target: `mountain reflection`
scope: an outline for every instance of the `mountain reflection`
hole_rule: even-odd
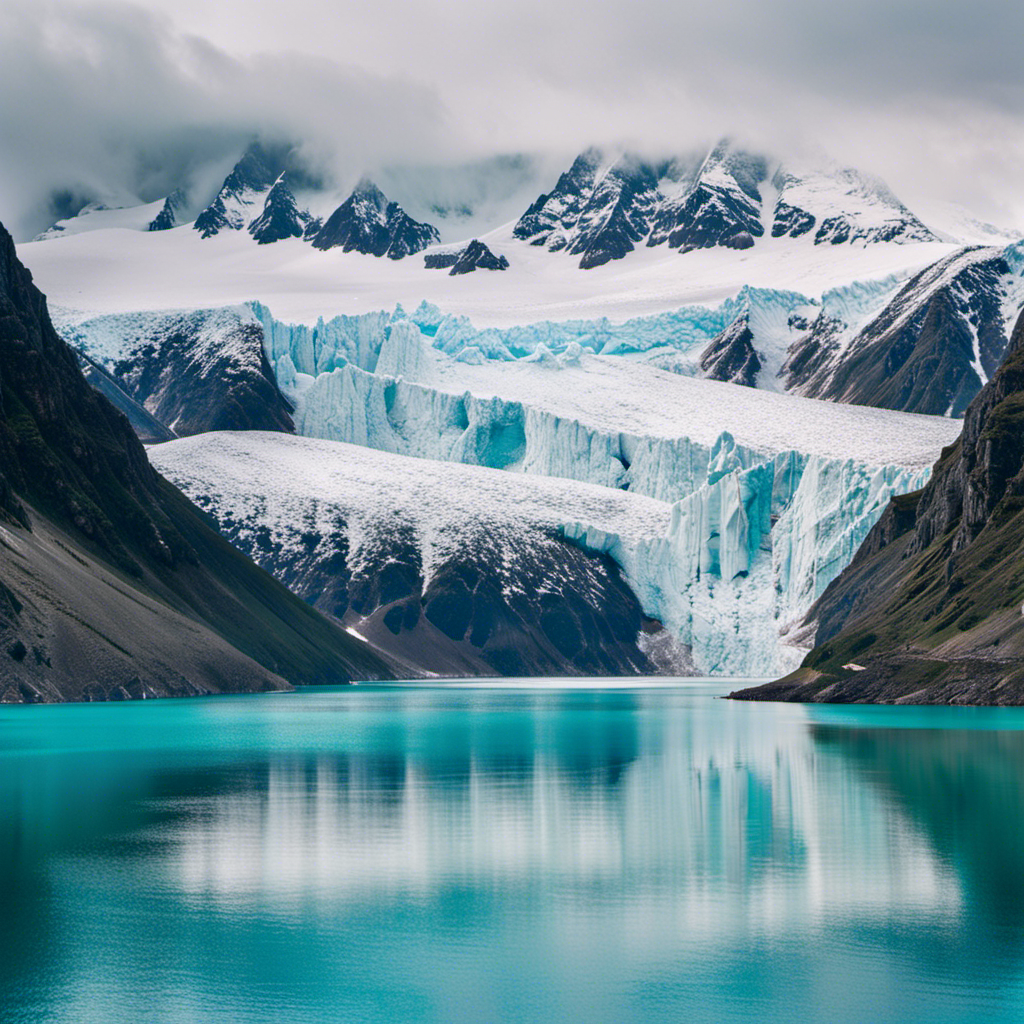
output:
[[[813,739],[821,748],[836,751],[926,836],[939,861],[956,873],[968,899],[991,925],[1024,927],[1024,811],[1024,731],[925,729],[868,729],[816,724],[812,729]]]
[[[545,701],[533,711],[445,725],[405,722],[398,750],[275,755],[245,783],[179,804],[176,824],[160,831],[171,881],[185,892],[229,899],[258,895],[285,916],[300,905],[290,898],[314,892],[320,901],[369,901],[387,894],[433,895],[449,887],[491,885],[557,888],[564,908],[591,904],[597,891],[607,916],[644,916],[672,932],[725,941],[753,927],[774,929],[892,914],[907,909],[947,922],[955,918],[962,899],[954,865],[935,854],[926,830],[898,804],[850,773],[797,722],[758,735],[747,714],[696,713],[691,708],[646,708],[644,696],[629,695],[629,705],[588,713],[578,698]]]
[[[645,1022],[664,1020],[862,1023],[916,1020],[999,1021],[1000,998],[1022,973],[1024,942],[1024,731],[964,730],[908,708],[903,729],[860,712],[725,702],[694,688],[587,693],[382,686],[253,699],[163,702],[157,705],[0,710],[0,929],[7,953],[0,965],[0,1020],[226,1022],[551,1020]]]

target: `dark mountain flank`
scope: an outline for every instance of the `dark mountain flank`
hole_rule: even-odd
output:
[[[505,256],[497,256],[481,241],[474,239],[464,249],[430,253],[424,257],[426,269],[448,269],[450,276],[464,275],[478,270],[504,271],[508,269],[510,264]]]
[[[64,329],[65,339],[93,364],[85,376],[131,419],[145,441],[167,440],[144,419],[149,416],[173,436],[185,436],[212,430],[268,430],[293,432],[292,407],[280,391],[264,350],[264,328],[244,307],[98,318],[103,330],[121,336],[120,356],[106,358],[100,375],[96,360],[90,357],[91,320]]]
[[[58,701],[285,688],[290,683],[336,682],[388,673],[386,667],[367,647],[325,619],[233,548],[183,495],[154,471],[127,418],[85,380],[74,353],[54,332],[43,297],[16,256],[11,237],[0,226],[0,701]]]
[[[762,364],[753,344],[753,335],[749,325],[749,314],[743,314],[716,337],[702,354],[700,364],[705,376],[710,379],[734,383],[755,388]]]
[[[811,610],[808,621],[817,621],[816,645],[799,670],[782,680],[733,695],[747,699],[838,702],[1024,704],[1024,320],[1022,313],[1013,332],[1007,356],[996,374],[968,407],[960,440],[944,451],[923,491],[894,499],[849,566]]]
[[[146,230],[153,231],[169,230],[178,224],[178,218],[187,206],[187,194],[180,188],[174,190],[165,200],[163,207],[156,217],[149,224]]]
[[[788,389],[805,396],[928,414],[960,416],[997,368],[1008,346],[1004,309],[1007,282],[1013,274],[1002,249],[972,247],[945,257],[916,274],[848,343],[839,344],[842,327],[822,311],[808,334],[793,345],[782,372]]]
[[[301,238],[313,219],[309,213],[298,208],[296,201],[286,181],[286,175],[282,175],[275,183],[267,195],[262,213],[249,224],[247,230],[259,244],[268,244],[293,237]]]
[[[418,252],[440,241],[437,230],[431,225],[415,221],[395,202],[390,202],[377,186],[367,179],[362,179],[348,198],[331,215],[312,239],[312,246],[322,250],[339,247],[345,252],[354,251],[370,255],[399,259]]]

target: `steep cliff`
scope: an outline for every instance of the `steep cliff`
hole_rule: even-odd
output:
[[[1024,704],[1024,370],[1024,314],[1018,319],[1004,363],[967,410],[960,439],[943,453],[927,486],[920,492],[894,499],[847,568],[810,611],[809,620],[817,621],[816,647],[796,672],[782,680],[735,694],[748,699],[841,702]]]
[[[17,258],[10,235],[0,230],[0,701],[26,701],[161,695],[283,688],[289,683],[336,682],[388,673],[384,664],[367,647],[321,617],[229,545],[186,498],[153,470],[127,419],[85,381],[73,351],[55,334],[42,296]]]

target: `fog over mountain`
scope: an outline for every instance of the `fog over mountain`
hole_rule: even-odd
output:
[[[494,4],[424,0],[299,0],[286,6],[236,0],[210,5],[191,0],[96,3],[71,0],[6,0],[0,12],[0,136],[6,141],[0,175],[0,215],[24,238],[87,197],[158,199],[188,178],[199,191],[220,179],[253,132],[300,140],[311,163],[339,179],[388,163],[461,161],[501,152],[572,153],[591,143],[620,143],[655,152],[677,152],[729,132],[765,149],[787,150],[814,145],[883,176],[909,202],[920,196],[967,203],[984,216],[1019,225],[1024,221],[1024,70],[1016,51],[1024,29],[1024,8],[991,0],[974,3],[863,0],[855,5],[825,5],[808,0],[725,0],[713,5],[665,0]]]

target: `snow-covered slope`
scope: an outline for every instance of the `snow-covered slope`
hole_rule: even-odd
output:
[[[99,204],[88,204],[76,216],[58,221],[51,227],[37,237],[36,241],[49,241],[90,232],[117,229],[139,231],[147,230],[150,223],[162,212],[166,201],[160,201],[153,203],[114,208]]]
[[[553,610],[574,590],[604,617],[629,603],[614,587],[614,576],[574,557],[566,541],[615,562],[646,615],[662,621],[673,643],[661,639],[662,655],[683,646],[697,671],[755,675],[774,674],[799,659],[801,638],[788,633],[851,555],[894,491],[922,483],[927,471],[870,468],[849,460],[831,460],[786,453],[743,471],[726,441],[718,449],[713,477],[685,498],[672,504],[634,493],[567,480],[383,454],[363,447],[277,435],[249,433],[205,435],[151,448],[153,463],[220,522],[236,544],[324,609],[375,640],[381,628],[425,642],[420,614],[458,643],[471,642],[475,623],[506,619],[510,603],[521,621],[542,621],[544,604],[527,609],[528,594],[551,594]],[[453,588],[463,594],[463,611],[452,620],[443,616]],[[655,656],[637,618],[632,618],[635,645]],[[400,580],[382,590],[372,582],[396,573]],[[499,591],[480,592],[476,582],[482,574]],[[493,634],[482,626],[482,649]],[[630,646],[619,636],[620,652]]]
[[[777,195],[771,228],[773,236],[812,234],[816,244],[899,242],[925,242],[939,240],[937,235],[899,201],[882,181],[855,170],[836,166],[816,167],[784,166],[777,170],[771,183]]]
[[[245,306],[199,311],[109,315],[87,319],[54,309],[53,321],[64,340],[104,369],[124,393],[172,433],[180,436],[215,429],[247,429],[292,430],[291,407],[279,390],[264,351],[263,326],[250,308]]]
[[[810,238],[766,238],[749,250],[703,249],[681,256],[666,246],[638,247],[630,256],[581,273],[573,261],[511,237],[512,225],[479,237],[495,255],[508,257],[510,268],[504,274],[474,274],[452,277],[426,269],[422,259],[384,260],[335,248],[321,253],[299,239],[287,239],[272,245],[257,245],[245,231],[227,231],[205,240],[186,226],[158,232],[103,230],[50,242],[25,243],[17,251],[52,302],[94,313],[173,308],[190,309],[232,305],[259,299],[288,320],[313,324],[319,318],[393,308],[397,301],[412,310],[424,299],[453,314],[469,316],[479,326],[505,326],[555,320],[608,318],[616,323],[692,305],[716,306],[746,286],[798,292],[810,296],[861,281],[873,282],[918,271],[959,248],[949,243],[878,244],[870,247],[814,245]]]
[[[564,537],[561,525],[579,521],[637,539],[662,535],[669,526],[669,507],[650,499],[554,479],[526,478],[484,469],[389,456],[363,448],[278,435],[218,433],[151,448],[153,463],[215,517],[232,541],[312,603],[390,653],[435,671],[459,674],[615,674],[687,669],[684,649],[643,618],[637,599],[622,579],[620,568],[602,552],[588,552]],[[660,667],[652,657],[671,655]]]

